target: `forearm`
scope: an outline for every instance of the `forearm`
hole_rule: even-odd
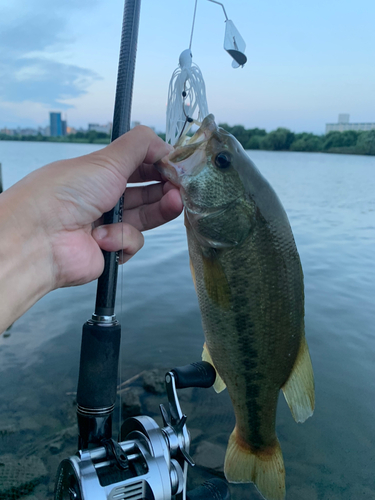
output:
[[[18,184],[6,191],[0,195],[0,226],[1,230],[0,245],[0,334],[52,288],[52,261],[49,247],[37,221],[33,221],[33,210],[28,206],[30,198],[27,192],[27,187]]]

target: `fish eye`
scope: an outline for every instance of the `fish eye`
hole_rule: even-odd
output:
[[[231,164],[231,159],[230,155],[226,152],[221,152],[216,156],[215,160],[215,164],[218,168],[223,169],[224,169],[228,168]]]

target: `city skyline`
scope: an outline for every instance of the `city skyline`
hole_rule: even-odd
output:
[[[243,125],[247,128],[259,127],[269,131],[283,126],[295,132],[324,133],[325,124],[334,122],[339,112],[350,112],[353,122],[374,122],[375,104],[372,96],[375,83],[375,68],[369,62],[375,57],[375,34],[371,24],[375,11],[375,3],[369,0],[359,0],[354,7],[350,0],[344,0],[338,4],[318,0],[313,4],[305,5],[289,0],[281,4],[275,0],[265,3],[224,2],[228,16],[235,24],[246,42],[248,62],[243,69],[232,70],[230,58],[222,48],[225,24],[221,8],[204,0],[199,0],[192,47],[193,59],[201,68],[206,84],[209,109],[216,117],[217,121]],[[109,10],[104,2],[83,0],[79,3],[67,1],[53,9],[48,8],[47,0],[37,0],[31,5],[23,0],[16,0],[11,3],[0,0],[0,39],[3,49],[1,58],[2,78],[0,85],[0,128],[48,126],[48,111],[56,108],[68,114],[68,120],[75,128],[86,127],[88,123],[104,124],[112,120],[123,7],[123,0],[114,0]],[[142,5],[133,101],[132,118],[159,131],[165,131],[165,110],[169,80],[177,64],[179,55],[189,44],[194,0],[182,3],[171,0],[143,0]]]
[[[42,135],[56,137],[69,135],[81,131],[87,132],[93,131],[105,133],[110,136],[112,129],[112,121],[105,124],[95,123],[88,123],[86,127],[82,127],[76,128],[68,125],[66,112],[63,121],[62,116],[63,112],[49,111],[49,124],[45,127],[32,128],[32,127],[23,128],[19,126],[13,129],[5,127],[0,128],[0,134],[11,135]],[[354,122],[350,122],[350,114],[346,113],[339,113],[337,122],[325,124],[325,132],[320,135],[324,135],[336,131],[341,132],[349,130],[362,131],[369,131],[375,129],[375,121],[358,123]],[[141,122],[136,120],[131,120],[131,128],[141,124]],[[157,130],[152,126],[150,127],[157,133],[165,133],[165,130]],[[237,126],[242,124],[233,124]]]

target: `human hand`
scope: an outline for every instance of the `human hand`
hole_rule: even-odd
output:
[[[169,182],[126,188],[124,200],[123,223],[93,228],[102,215],[113,208],[125,190],[128,182],[162,181],[160,175],[152,165],[170,151],[169,147],[147,127],[137,127],[101,150],[78,158],[56,162],[35,171],[1,195],[0,200],[0,228],[6,227],[9,235],[7,247],[0,253],[19,265],[13,271],[14,283],[18,284],[18,295],[13,298],[19,302],[21,289],[27,290],[29,297],[20,297],[28,303],[21,310],[21,314],[45,293],[56,288],[86,283],[99,277],[103,270],[104,264],[102,250],[113,251],[124,250],[124,262],[136,253],[143,245],[142,231],[156,227],[178,216],[183,209],[179,192]]]

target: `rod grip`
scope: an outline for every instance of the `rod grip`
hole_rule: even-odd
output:
[[[107,408],[115,404],[116,399],[119,351],[120,347],[121,328],[120,324],[114,324],[106,326],[89,321],[83,325],[81,349],[80,366],[77,395],[77,402],[79,406],[88,409],[94,409]]]
[[[196,387],[207,388],[211,387],[214,383],[216,378],[216,372],[213,366],[209,363],[204,361],[200,361],[181,367],[174,368],[172,371],[174,373],[176,381],[176,388],[181,389],[181,388]]]

